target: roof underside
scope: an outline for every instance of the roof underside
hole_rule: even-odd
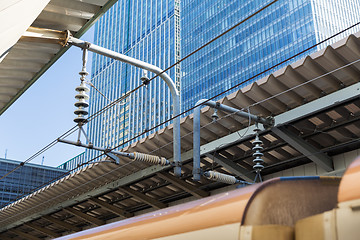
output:
[[[265,167],[262,173],[266,177],[277,172],[312,162],[317,170],[316,175],[331,172],[333,168],[332,156],[357,149],[360,136],[360,101],[359,96],[360,82],[360,33],[357,33],[274,73],[220,100],[224,104],[240,109],[250,108],[251,113],[263,116],[274,116],[276,123],[274,128],[262,131],[260,138],[263,142]],[[181,119],[181,123],[183,174],[180,179],[174,177],[170,167],[153,166],[123,159],[120,165],[107,162],[93,164],[58,181],[0,210],[1,237],[21,239],[42,239],[57,236],[90,227],[104,224],[118,219],[130,217],[146,210],[163,208],[187,197],[199,198],[207,196],[213,190],[224,187],[224,184],[211,182],[203,177],[199,183],[192,182],[192,137],[193,115]],[[246,180],[253,180],[252,131],[253,127],[245,119],[219,112],[220,119],[213,123],[211,116],[213,111],[206,106],[202,109],[201,122],[201,144],[202,168],[235,175]],[[156,154],[171,159],[172,155],[172,127],[171,125],[122,150],[128,152],[140,152]]]
[[[39,41],[34,41],[30,42],[20,39],[11,49],[4,59],[0,64],[0,115],[8,108],[63,54],[67,51],[68,47],[64,48],[61,45],[49,42]],[[34,27],[63,31],[70,30],[74,36],[79,37],[85,33],[95,22],[102,14],[114,4],[115,0],[51,0],[30,27]]]

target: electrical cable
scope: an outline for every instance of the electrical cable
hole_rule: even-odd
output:
[[[279,93],[267,98],[257,102],[247,107],[248,111],[250,106],[254,106],[269,100],[278,96],[282,94],[284,94],[299,87],[312,82],[335,72],[350,66],[356,63],[360,62],[360,59],[357,60],[352,62],[333,70],[322,75],[309,80],[301,84],[295,86],[289,89],[283,91]],[[78,168],[84,165],[88,164],[101,156],[105,155],[103,154],[100,155],[84,163],[79,165],[75,168],[65,173],[61,176],[51,180],[48,183],[44,184],[37,188],[32,190],[32,192],[35,191],[43,186],[45,186],[49,183],[50,183],[63,176],[64,176]],[[219,118],[218,121],[222,121],[221,120],[236,114],[236,112],[234,112],[223,116],[223,117]],[[172,142],[172,141],[150,152],[151,153],[155,152],[171,144]],[[214,123],[215,122],[209,122],[209,123],[203,126],[200,128],[204,128]],[[181,138],[183,138],[193,133],[192,131],[182,136]],[[20,198],[24,196],[30,194],[28,193],[24,193],[23,195],[18,198]],[[266,168],[271,167],[273,166],[271,165],[266,167]],[[245,134],[244,134],[240,137],[244,137]],[[315,154],[317,153],[312,153]]]
[[[279,1],[280,0],[274,0],[268,4],[258,10],[245,18],[225,31],[198,48],[183,58],[171,65],[167,68],[158,74],[157,74],[149,80],[149,82],[153,80],[170,69],[177,65],[194,54],[207,46],[213,42],[220,38],[240,25],[247,21],[253,17],[266,9],[275,3]],[[104,111],[105,111],[111,107],[115,104],[121,101],[137,90],[143,86],[147,86],[144,84],[142,84],[137,87],[114,101],[97,112],[91,116],[89,116],[88,121],[90,121]],[[172,119],[169,120],[163,123],[165,123],[172,120]],[[143,133],[150,131],[148,130]],[[178,116],[181,115],[180,113]]]
[[[119,98],[113,101],[109,104],[103,108],[99,110],[95,113],[87,118],[88,122],[93,120],[95,118],[101,114],[105,111],[109,109],[126,98],[130,96],[130,94],[131,94],[139,89],[144,86],[146,85],[144,84],[142,84],[135,88],[123,95]]]
[[[236,85],[231,88],[220,93],[208,99],[207,102],[247,82],[259,76],[280,65],[286,62],[295,57],[300,55],[309,50],[317,46],[346,31],[360,24],[359,22],[343,30],[324,40],[296,54],[277,64],[272,66],[258,74]],[[113,150],[143,135],[148,132],[153,130],[174,119],[192,110],[199,106],[195,106],[191,108],[153,127],[124,142],[110,149]],[[316,80],[322,77],[349,66],[356,63],[360,60],[348,64],[344,66],[327,73],[318,77],[296,86],[290,89],[283,91],[286,92],[290,91],[298,87],[304,85],[308,83]],[[124,99],[132,93],[142,87],[145,84],[141,84],[136,88],[114,101],[111,103],[113,104]],[[110,104],[108,106],[100,110],[96,114],[100,114],[104,111],[111,107]],[[269,99],[273,98],[281,94],[280,92],[279,94],[270,97]],[[189,56],[188,56],[178,61],[178,63]],[[157,77],[156,76],[155,75],[150,81]],[[254,106],[257,104],[255,103],[250,106]],[[163,72],[167,71],[169,69],[165,69]],[[171,66],[175,66],[177,63]],[[160,75],[161,73],[157,74]]]
[[[259,104],[272,99],[295,89],[299,87],[303,86],[321,78],[336,72],[340,70],[348,67],[352,65],[360,62],[360,59],[359,59],[352,62],[333,70],[317,77],[311,79],[305,82],[292,87],[279,93],[262,100],[248,106],[241,110],[246,109],[252,107],[253,107]],[[236,114],[238,112],[235,112],[225,115],[217,120],[217,121],[221,121],[221,120]],[[171,144],[174,141],[171,141],[160,147],[150,152],[151,153],[152,153]],[[210,122],[200,127],[202,128],[201,129],[206,127],[214,123],[215,122]],[[191,131],[181,137],[182,138],[183,138],[193,133],[193,131]],[[86,163],[84,164],[86,164],[94,160],[94,158]],[[240,136],[243,138],[244,136],[245,135]]]
[[[113,102],[107,97],[105,96],[107,95],[105,95],[97,88],[95,86],[92,82],[88,81],[85,82],[92,87],[102,96],[110,102]]]
[[[272,66],[249,78],[220,93],[206,100],[204,103],[214,99],[224,94],[225,93],[235,89],[240,86],[262,75],[279,66],[300,55],[324,43],[356,26],[360,25],[360,22],[358,22],[342,30],[335,34],[313,45],[282,61]],[[240,25],[245,21],[251,18],[255,15],[264,10],[279,0],[277,0],[270,3],[253,14],[236,24],[235,25],[216,37],[178,61],[150,79],[149,82],[153,80],[157,77],[164,73],[171,68],[175,66],[201,49],[217,39],[235,28]],[[146,130],[134,137],[120,144],[112,149],[115,149],[134,140],[139,137],[161,126],[190,111],[203,104],[194,106],[184,111],[179,114],[172,117],[159,124],[158,124],[151,128]],[[139,87],[140,88],[141,84]]]
[[[127,166],[128,165],[132,164],[134,162],[130,161],[132,162],[129,162],[111,170],[111,171],[105,173],[99,176],[97,176],[93,178],[85,183],[79,185],[61,194],[56,196],[55,198],[58,198],[70,192],[74,191],[78,189],[81,189],[85,184],[90,183],[107,175],[111,174],[111,173]],[[37,204],[32,207],[28,208],[25,210],[19,213],[15,214],[10,217],[7,218],[6,221],[17,216],[17,215],[22,214],[25,212],[31,211],[34,208],[45,204],[53,200],[54,200],[54,198],[50,198],[46,200],[41,202],[42,203]],[[0,226],[1,224],[1,219],[0,221]]]
[[[0,178],[1,181],[3,179],[21,167],[25,164],[29,162],[43,153],[58,143],[57,139],[55,139],[47,145],[23,162],[22,162],[17,166],[15,168],[8,172]],[[59,137],[62,137],[67,136],[72,133],[73,133],[77,126],[74,126],[74,127],[70,129],[66,132]]]
[[[178,117],[179,117],[185,113],[189,112],[190,111],[203,104],[203,103],[198,105],[197,105],[187,110],[186,110],[179,114],[170,118],[167,120],[141,133],[126,141],[121,144],[117,145],[116,147],[112,148],[112,150],[118,148],[123,145],[128,143],[143,135],[148,132],[153,130]],[[322,77],[330,74],[334,72],[349,66],[356,63],[360,61],[360,59],[359,59],[344,66],[336,69],[325,74],[315,78],[310,81],[314,81]],[[284,91],[285,92],[291,91],[297,87],[307,84],[309,82],[306,82]],[[207,102],[219,96],[224,93],[221,93],[204,101],[204,103]],[[276,97],[281,94],[283,92],[279,93],[270,97],[270,99]],[[254,106],[258,103],[255,103],[251,105],[248,107]],[[240,85],[246,82],[248,80],[246,80],[239,84]],[[266,100],[261,100],[263,101],[267,100],[265,99]]]
[[[245,83],[250,81],[259,76],[285,63],[293,58],[298,56],[319,45],[324,43],[346,31],[360,24],[359,22],[331,36],[288,58],[272,66],[253,76],[214,96],[208,99],[207,102],[219,96],[236,88]],[[242,20],[228,29],[211,40],[184,57],[150,79],[149,82],[183,61],[194,54],[207,46],[221,37],[234,29],[240,25],[253,17],[266,9],[278,1],[279,0],[274,0],[247,17]],[[88,121],[90,121],[104,112],[110,108],[117,103],[121,101],[140,88],[145,85],[142,84],[130,91],[90,116],[89,115]],[[146,133],[155,129],[192,110],[199,106],[195,106],[188,109],[177,115],[172,117],[165,121],[153,127],[126,141],[112,149],[112,150],[117,148],[141,136]],[[32,160],[33,158],[29,159],[21,163],[14,169],[0,178],[0,180],[7,176],[16,170],[20,167]],[[39,151],[45,152],[43,150],[44,148],[46,152],[48,145],[50,148],[58,142],[55,140]],[[70,129],[69,131],[77,127],[77,125]],[[37,157],[38,155],[34,154],[33,156]]]
[[[133,163],[134,162],[129,162],[125,164],[113,169],[110,171],[103,174],[92,179],[88,182],[86,183],[91,183],[91,182],[96,180],[107,175],[109,175],[113,172],[124,167]],[[295,161],[294,159],[290,159],[277,163],[275,163],[271,165],[265,167],[264,169],[266,169],[288,163]],[[78,189],[85,185],[85,183],[82,184],[78,186],[73,189],[69,190],[68,191],[57,196],[55,198],[58,198],[70,192]],[[41,203],[26,210],[26,211],[30,211],[31,210],[37,206],[42,205],[54,199],[54,198],[51,198]],[[303,155],[303,157],[308,157],[316,154],[323,153],[323,152],[321,149],[320,151],[312,153],[312,154]],[[20,214],[20,213],[19,213],[12,216],[10,217],[15,217]],[[358,138],[356,141],[360,141]],[[253,170],[249,172],[254,172],[254,170]],[[241,177],[243,175],[241,175],[237,177]],[[21,213],[25,213],[23,212],[25,211],[21,212]],[[1,220],[0,222],[1,224]]]
[[[338,68],[319,76],[297,85],[272,96],[257,102],[247,107],[245,108],[249,109],[252,105],[252,107],[276,97],[282,94],[284,94],[297,88],[303,86],[328,75],[357,63],[360,62],[360,59],[359,59],[352,62]],[[51,180],[48,182],[40,186],[28,193],[25,193],[17,198],[18,199],[30,193],[35,191],[40,188],[47,185],[52,182],[62,177],[67,175],[71,172],[81,167],[82,166],[90,163],[96,159],[104,155],[105,154],[101,154],[96,157],[84,163],[80,164],[76,167],[72,169],[60,176]],[[172,142],[172,141],[150,152],[151,153],[155,152],[171,144]],[[217,120],[219,121],[228,117],[236,114],[236,112],[234,112],[223,116]],[[203,126],[200,128],[204,128],[214,123],[215,122],[209,122],[209,123]],[[190,132],[181,137],[182,138],[183,138],[193,133],[191,130]],[[272,167],[272,165],[265,167],[267,168]],[[66,133],[70,134],[72,133],[68,133],[72,130],[70,130]],[[240,136],[244,138],[244,135]],[[14,200],[10,202],[17,201],[15,200]],[[314,153],[312,154],[317,154],[318,153]],[[306,156],[310,156],[311,154]],[[277,165],[276,163],[274,166]],[[62,134],[65,135],[67,134]]]
[[[42,188],[68,175],[75,170],[87,164],[89,164],[89,162],[93,161],[102,156],[106,154],[103,153],[99,155],[86,162],[79,164],[74,168],[65,172],[62,174],[54,178],[53,178],[45,183],[44,183],[39,186],[38,186],[26,193],[24,193],[16,198],[16,199],[11,200],[8,202],[7,202],[5,206],[11,203],[15,202],[20,199]]]
[[[213,42],[220,38],[240,25],[266,9],[275,3],[280,0],[274,0],[242,20],[214,38],[197,49],[178,61],[161,72],[161,73],[157,74],[148,81],[152,81],[154,79],[167,71],[180,63],[197,52],[204,48]],[[87,118],[88,122],[90,121],[99,115],[103,112],[107,110],[117,103],[121,101],[127,97],[132,93],[139,89],[146,84],[142,84],[137,87],[109,104],[92,115]],[[7,176],[14,171],[23,165],[20,164],[19,166],[12,170],[7,174],[0,178],[0,180]],[[170,121],[183,114],[184,113],[182,113],[158,125],[160,126]],[[145,133],[150,131],[153,130],[152,128],[151,130],[147,130],[140,134],[139,136],[140,136]],[[24,164],[30,161],[25,161],[23,164]],[[190,110],[183,112],[185,113],[191,110],[190,108]],[[125,144],[126,143],[122,143],[120,146]],[[73,127],[76,128],[77,126]],[[102,94],[101,91],[100,94]],[[53,140],[56,141],[58,140]]]
[[[59,137],[51,142],[43,148],[34,154],[26,160],[22,162],[17,166],[13,169],[8,172],[0,178],[0,180],[3,179],[21,167],[25,164],[31,161],[58,143],[57,139],[61,138],[65,138],[73,133],[77,130],[78,125],[76,125],[70,129]],[[137,87],[131,91],[130,91],[121,97],[113,101],[105,107],[101,109],[94,114],[90,116],[89,115],[88,122],[99,115],[103,112],[110,108],[117,103],[121,101],[140,88],[145,84],[142,84]]]
[[[337,68],[331,71],[324,74],[311,79],[303,83],[299,84],[281,92],[271,96],[267,98],[252,104],[242,109],[243,110],[247,108],[253,107],[257,105],[272,99],[288,92],[317,80],[326,76],[334,73],[340,70],[360,62],[360,59],[359,59],[352,62]],[[164,145],[150,152],[151,153],[158,151],[158,150],[167,146],[173,143],[173,141],[170,141]],[[230,113],[218,119],[217,121],[219,121],[230,116],[235,115],[236,115],[236,112],[232,113]],[[193,133],[193,131],[191,131],[180,137],[183,138]],[[201,129],[210,125],[214,123],[215,122],[210,122],[201,127]],[[244,134],[243,134],[240,139],[244,137],[246,135]],[[248,131],[249,125],[246,131],[247,132]],[[218,150],[219,148],[215,149]]]

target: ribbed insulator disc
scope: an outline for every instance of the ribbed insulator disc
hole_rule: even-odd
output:
[[[79,74],[81,75],[85,75],[85,76],[89,74],[88,72],[84,71],[80,71]]]
[[[259,152],[255,152],[255,154],[254,152],[252,156],[257,157],[262,157],[263,155],[263,153]]]
[[[75,94],[75,98],[81,100],[79,99],[84,99],[88,100],[89,98],[90,97],[86,94],[84,93],[80,93],[76,95]]]
[[[259,145],[257,145],[253,147],[252,150],[254,151],[259,150],[259,151],[263,150],[263,147]]]
[[[259,158],[254,159],[253,161],[255,164],[260,163],[264,163],[263,159]]]
[[[78,109],[74,111],[74,114],[79,115],[79,114],[84,115],[88,115],[88,111],[87,111],[83,109]]]
[[[264,166],[260,164],[257,164],[253,166],[253,169],[257,170],[257,169],[261,170],[265,167]]]
[[[79,101],[74,104],[76,108],[77,107],[84,107],[85,108],[89,106],[89,103],[85,102],[84,99],[80,99],[80,101]]]
[[[263,142],[262,141],[258,139],[259,140],[255,140],[251,143],[254,145],[258,144],[262,144]]]
[[[83,91],[88,92],[91,90],[86,86],[81,86],[81,85],[77,87],[74,89],[78,92]]]
[[[74,119],[75,124],[76,123],[86,123],[87,121],[87,119],[81,116],[77,117]]]

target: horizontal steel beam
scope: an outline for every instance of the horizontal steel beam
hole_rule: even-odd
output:
[[[333,162],[331,158],[301,138],[295,135],[295,134],[283,127],[275,127],[271,129],[277,136],[281,138],[285,141],[291,146],[318,165],[318,166],[322,167],[325,171],[329,172],[334,170]]]
[[[75,216],[84,220],[87,222],[88,222],[97,226],[100,226],[105,224],[106,222],[102,220],[91,216],[87,214],[73,208],[64,208],[63,210],[70,213]]]
[[[157,174],[159,177],[169,182],[179,188],[189,193],[198,198],[202,198],[208,196],[209,196],[209,192],[207,192],[195,186],[190,184],[185,181],[174,176],[168,173],[164,172],[161,172]]]
[[[63,228],[68,230],[69,231],[78,232],[76,231],[81,231],[81,228],[75,226],[64,221],[62,221],[54,217],[47,215],[49,216],[45,216],[41,217],[52,223],[59,226],[63,227]]]
[[[118,207],[101,200],[97,198],[92,198],[87,201],[89,201],[99,206],[104,209],[122,217],[127,218],[134,216],[134,214],[128,212]]]
[[[14,229],[13,229],[9,230],[9,231],[19,236],[29,240],[41,240],[41,238],[39,238],[28,233],[23,232],[20,230]]]
[[[159,201],[140,192],[132,189],[130,187],[124,186],[125,187],[121,187],[120,190],[128,194],[142,202],[143,202],[157,209],[159,209],[166,208],[168,205]]]
[[[59,237],[62,235],[57,233],[56,233],[48,229],[47,229],[44,227],[39,226],[33,223],[26,223],[25,226],[27,226],[35,230],[51,237]]]

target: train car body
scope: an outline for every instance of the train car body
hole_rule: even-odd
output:
[[[97,239],[116,240],[125,239],[129,240],[142,239],[176,240],[185,239],[232,239],[236,240],[275,239],[279,240],[296,239],[349,239],[349,232],[356,237],[360,236],[360,185],[358,180],[360,176],[360,158],[349,167],[343,178],[331,177],[284,177],[272,179],[262,183],[219,194],[198,200],[141,215],[120,221],[65,236],[58,239],[86,239],[93,240]],[[338,236],[340,232],[344,232],[345,235]],[[350,226],[350,230],[345,226]]]

